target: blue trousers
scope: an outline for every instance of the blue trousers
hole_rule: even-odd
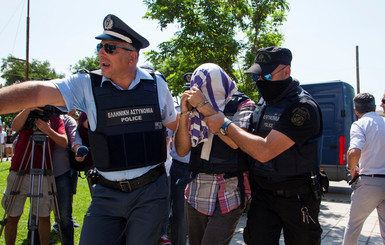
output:
[[[72,192],[72,186],[73,186],[71,178],[70,171],[69,171],[55,178],[56,185],[57,189],[57,198],[60,217],[61,218],[60,227],[62,234],[62,245],[74,245],[74,231],[72,213],[72,204],[71,200]]]
[[[161,229],[161,236],[166,235],[168,235],[168,229],[169,221],[169,217],[167,216],[164,221]],[[167,211],[168,209],[168,214],[170,214],[170,204],[171,206],[170,200],[171,202],[170,198],[170,194],[169,192],[168,199],[168,204]],[[170,186],[170,181],[171,177],[169,176],[167,176],[168,185]],[[170,188],[169,186],[169,190],[170,192]]]
[[[120,244],[124,239],[126,244],[135,244],[156,245],[159,238],[162,225],[168,213],[168,186],[166,174],[162,174],[156,181],[145,186],[128,193],[118,190],[112,189],[96,184],[93,190],[92,201],[85,216],[79,244],[82,245],[103,245],[107,244],[111,245]]]
[[[188,181],[186,180],[190,178],[190,172],[188,169],[187,165],[181,163],[177,161],[173,160],[170,171],[171,183],[171,211],[170,215],[171,237],[171,241],[173,245],[186,245],[186,235],[187,233],[184,204],[185,206],[184,192]]]

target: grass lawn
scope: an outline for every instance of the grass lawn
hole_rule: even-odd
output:
[[[78,223],[81,227],[75,228],[75,232],[74,236],[75,244],[79,243],[80,234],[84,216],[91,201],[91,197],[86,179],[78,178],[77,194],[74,195],[73,210],[73,215],[74,221]],[[18,228],[18,233],[17,237],[16,244],[28,244],[27,240],[28,226],[28,218],[30,205],[29,204],[29,200],[28,198],[25,204],[24,211],[19,223]],[[0,189],[3,193],[6,187],[6,180],[9,172],[10,162],[0,162]],[[60,239],[58,234],[52,231],[51,232],[51,238],[52,244],[61,244]],[[0,206],[0,220],[3,220],[4,214],[4,209]],[[0,244],[5,244],[4,235],[4,230],[0,240]],[[54,216],[52,211],[51,216],[51,226],[54,221]],[[81,176],[84,176],[83,172]]]

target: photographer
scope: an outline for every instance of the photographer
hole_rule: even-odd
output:
[[[30,172],[31,167],[29,158],[25,157],[28,162],[27,164],[24,163],[24,156],[30,156],[33,144],[28,143],[35,130],[39,130],[45,135],[49,137],[49,142],[45,150],[41,145],[36,145],[33,150],[33,168],[41,168],[44,149],[45,151],[46,169],[50,169],[51,163],[49,152],[53,152],[55,143],[61,146],[66,147],[68,143],[63,122],[57,115],[48,116],[41,108],[30,108],[22,111],[16,116],[12,123],[12,129],[19,133],[19,138],[15,147],[15,154],[11,161],[10,173],[7,179],[7,187],[2,202],[3,207],[6,208],[7,203],[10,199],[13,184],[17,177],[17,171],[25,169],[27,173],[24,175],[19,189],[20,192],[16,195],[13,205],[8,208],[8,220],[5,229],[5,240],[7,245],[14,244],[16,239],[18,222],[23,211],[24,205],[26,198],[29,194]],[[43,183],[43,194],[39,199],[38,214],[39,212],[39,236],[41,244],[49,244],[50,228],[50,212],[52,208],[50,198],[48,194],[48,180],[44,174]],[[37,182],[34,183],[36,190],[37,188]],[[42,117],[36,116],[37,115],[42,115]],[[35,203],[38,200],[34,199]]]

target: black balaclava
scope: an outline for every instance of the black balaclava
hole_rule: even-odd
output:
[[[282,95],[292,82],[293,81],[292,77],[287,78],[289,79],[284,80],[272,81],[258,80],[256,83],[257,87],[262,96],[265,101],[269,104],[270,104],[277,101],[274,100],[276,99],[281,95]]]

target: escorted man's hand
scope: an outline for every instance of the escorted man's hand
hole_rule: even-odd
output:
[[[188,94],[188,101],[193,107],[197,107],[200,103],[206,100],[206,99],[205,95],[201,92],[201,90],[196,87],[193,86],[188,92],[186,91]]]

